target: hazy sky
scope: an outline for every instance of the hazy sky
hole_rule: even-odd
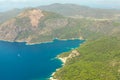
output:
[[[15,8],[18,8],[31,7],[29,6],[33,7],[42,5],[46,5],[54,3],[75,3],[76,4],[89,6],[93,7],[108,8],[115,8],[119,9],[120,7],[120,0],[0,0],[0,11],[7,10]]]

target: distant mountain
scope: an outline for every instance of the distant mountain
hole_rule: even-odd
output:
[[[83,18],[76,18],[70,17],[53,12],[49,11],[42,10],[37,8],[26,8],[28,9],[18,10],[14,10],[8,15],[7,15],[8,13],[6,12],[1,20],[0,29],[0,40],[12,41],[12,42],[16,41],[19,42],[36,43],[52,41],[56,38],[61,39],[73,39],[77,38],[84,39],[95,39],[102,36],[118,36],[120,32],[120,19],[119,14],[113,16],[115,17],[110,19],[106,17],[104,20],[101,16],[98,20],[94,15],[94,18],[90,17],[89,18],[84,16]],[[88,11],[93,9],[86,7],[82,8],[81,6],[81,13],[83,10],[83,12],[88,10]],[[72,4],[68,4],[64,5],[62,4],[64,6],[62,7],[66,6],[69,8],[71,8],[70,5],[72,6],[76,6]],[[72,8],[72,9],[68,9],[70,10],[77,11],[78,8]],[[62,5],[60,4],[54,4],[54,7],[55,8],[57,9],[55,6],[59,6]],[[98,15],[101,15],[101,13],[98,13]],[[91,11],[91,13],[92,13],[94,14],[95,13]],[[92,10],[96,10],[98,9],[94,9]],[[92,15],[87,14],[90,16]],[[50,8],[49,5],[48,8]],[[59,9],[59,7],[58,7],[58,11]],[[70,14],[69,12],[68,14]],[[65,9],[66,7],[64,8]],[[98,10],[99,12],[99,9]],[[5,20],[2,20],[3,19]]]
[[[70,16],[80,18],[78,17],[82,18],[80,17],[85,17],[100,18],[113,18],[115,14],[116,15],[120,14],[120,10],[108,9],[104,9],[92,8],[84,6],[82,6],[74,4],[61,4],[55,3],[57,4],[54,4],[46,6],[40,6],[39,8],[43,10],[50,11],[61,14],[65,16]]]
[[[49,35],[52,35],[51,30],[53,30],[58,29],[67,25],[67,19],[63,17],[60,15],[53,13],[45,12],[38,9],[27,9],[23,11],[19,14],[13,18],[7,20],[3,23],[0,26],[0,38],[1,40],[14,41],[31,42],[35,42],[39,41],[38,42],[53,40],[52,36]],[[6,17],[5,15],[4,17]]]
[[[52,5],[47,6],[43,6],[36,8],[29,8],[20,10],[16,9],[8,12],[0,13],[0,40],[8,41],[13,42],[25,42],[29,44],[34,44],[44,42],[52,41],[57,38],[58,39],[66,40],[71,39],[83,39],[87,41],[82,45],[79,48],[67,53],[63,54],[62,54],[61,58],[65,59],[66,63],[65,63],[64,67],[57,71],[52,77],[61,80],[81,80],[79,79],[88,80],[120,80],[120,12],[119,10],[105,9],[95,9],[83,6],[81,6],[73,4],[54,4]]]
[[[16,41],[19,42],[36,43],[51,41],[55,39],[56,38],[62,39],[66,39],[79,38],[80,35],[82,35],[78,33],[79,29],[78,31],[74,30],[77,28],[75,27],[76,28],[72,27],[77,25],[77,24],[73,19],[65,17],[61,15],[51,12],[41,11],[43,10],[37,9],[27,9],[25,10],[20,13],[15,17],[7,20],[2,23],[1,22],[0,29],[0,40],[12,41],[12,42]],[[73,30],[75,31],[72,31]]]
[[[23,9],[15,9],[8,11],[4,12],[0,12],[0,23],[4,22],[5,21],[18,15],[22,10]]]

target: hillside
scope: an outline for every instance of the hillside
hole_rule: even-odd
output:
[[[53,4],[44,6],[35,7],[44,11],[45,11],[57,13],[68,17],[79,18],[85,18],[83,17],[87,18],[104,19],[112,19],[118,17],[120,17],[120,10],[110,9],[106,9],[92,8],[84,6],[73,4],[61,4],[57,3]],[[16,16],[21,12],[25,10],[27,8],[22,8],[24,9],[15,9],[4,12],[0,12],[0,23],[6,21],[8,19],[12,18]]]
[[[13,18],[7,20],[2,23],[1,22],[0,29],[0,40],[4,40],[14,42],[14,41],[19,42],[26,42],[30,44],[45,42],[51,41],[55,39],[55,38],[62,39],[72,39],[76,38],[85,39],[95,39],[102,36],[108,36],[112,35],[116,36],[120,31],[120,23],[118,18],[116,19],[111,20],[107,19],[108,20],[100,19],[93,19],[83,18],[79,19],[73,18],[65,17],[59,14],[51,12],[44,11],[39,9],[34,8],[32,9],[26,9]]]
[[[4,23],[3,22],[16,16],[21,12],[22,12],[23,9],[12,9],[14,10],[10,10],[5,12],[0,12],[0,23]]]
[[[0,40],[8,41],[13,42],[25,42],[28,44],[35,44],[45,42],[52,41],[57,38],[58,39],[64,40],[71,39],[84,39],[85,43],[83,44],[78,48],[72,51],[64,53],[60,55],[61,58],[68,57],[64,66],[60,70],[55,73],[54,78],[56,78],[59,80],[120,80],[120,64],[119,60],[120,56],[120,11],[118,10],[106,9],[95,9],[83,6],[81,6],[73,4],[53,4],[51,5],[46,6],[42,6],[35,8],[30,8],[19,10],[15,10],[2,13],[0,13]]]
[[[87,7],[75,5],[71,5],[69,4],[67,5],[55,4],[53,5],[49,5],[49,7],[43,6],[42,9],[49,11],[55,12],[60,14],[74,18],[74,21],[77,22],[76,28],[75,31],[79,30],[78,33],[79,31],[81,35],[86,41],[86,42],[78,48],[69,52],[64,53],[60,55],[59,56],[60,59],[63,60],[64,66],[58,70],[57,71],[53,76],[54,79],[59,80],[119,80],[120,78],[120,65],[119,60],[120,56],[120,25],[119,18],[120,12],[119,10],[115,10],[107,9],[109,10],[103,9],[94,9]]]
[[[84,6],[82,6],[74,4],[63,4],[55,3],[57,4],[52,4],[47,6],[43,6],[37,7],[43,10],[49,11],[64,15],[65,16],[67,16],[77,18],[84,18],[82,17],[91,18],[104,19],[109,18],[109,19],[113,18],[117,16],[120,16],[119,13],[120,15],[120,10],[108,9],[104,9],[92,8]]]
[[[59,70],[58,70],[54,76],[54,78],[57,78],[59,80],[119,80],[120,78],[120,47],[120,38],[112,37],[104,37],[106,38],[101,38],[96,40],[90,41],[88,41],[79,47],[80,48],[75,49],[79,52],[79,56],[75,57],[71,59],[68,59],[66,64]],[[61,57],[65,57],[67,55],[71,53],[72,52],[68,52],[61,55]]]
[[[51,41],[53,40],[52,33],[51,31],[54,30],[64,27],[67,25],[67,18],[64,18],[63,16],[53,13],[42,11],[38,9],[27,9],[23,11],[16,16],[14,17],[16,18],[12,18],[6,21],[0,25],[0,38],[1,40],[14,41],[26,42],[30,43],[34,42],[32,43]]]

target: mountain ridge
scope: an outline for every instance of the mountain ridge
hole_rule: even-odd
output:
[[[25,10],[19,12],[15,12],[15,15],[14,15],[10,13],[10,15],[5,18],[4,20],[0,20],[0,40],[8,41],[13,42],[25,42],[28,44],[34,44],[48,42],[52,41],[57,38],[58,39],[64,40],[73,39],[82,39],[86,40],[86,42],[78,48],[74,50],[77,50],[77,53],[75,52],[67,52],[61,55],[63,57],[69,57],[64,66],[58,71],[52,77],[61,80],[80,80],[78,79],[87,80],[95,80],[93,79],[100,80],[119,80],[120,78],[120,60],[119,56],[120,52],[120,22],[120,10],[92,9],[87,7],[85,8],[80,9],[75,7],[75,9],[68,6],[72,6],[67,4],[67,9],[64,4],[63,6],[54,3],[54,6],[58,6],[58,8],[54,7],[52,8],[48,6],[47,7],[48,10],[43,10],[39,9],[39,7],[35,8],[31,8],[23,9]],[[69,56],[70,53],[72,53],[76,53],[77,57],[73,54]],[[66,13],[68,8],[69,12],[70,13]],[[56,12],[59,11],[60,10],[60,12]],[[75,13],[73,12],[76,11]]]
[[[75,4],[51,4],[53,5],[43,6],[37,7],[43,10],[50,11],[60,14],[61,14],[65,16],[69,16],[82,17],[86,17],[101,18],[105,18],[103,17],[107,18],[106,17],[108,18],[113,15],[115,15],[119,13],[120,13],[120,10],[111,9],[107,9],[93,8],[85,6],[83,6]]]
[[[62,39],[95,39],[102,36],[108,36],[112,35],[117,37],[120,31],[120,26],[119,17],[120,13],[116,15],[112,14],[112,17],[114,18],[109,17],[110,15],[106,17],[106,14],[105,17],[96,18],[95,16],[93,17],[89,17],[82,15],[85,17],[79,18],[80,17],[76,18],[67,16],[59,14],[55,12],[42,10],[38,8],[28,8],[22,10],[15,15],[7,19],[3,22],[0,25],[0,40],[12,41],[13,43],[14,41],[21,42],[26,42],[31,44],[36,43],[46,42],[54,40],[55,38]],[[59,10],[59,8],[66,6],[65,4],[54,4],[54,6],[58,6],[58,9],[55,7],[52,8]],[[83,10],[83,12],[89,11],[89,8],[87,7],[85,7],[85,9],[82,8],[81,11]],[[67,4],[67,9],[68,8],[71,10],[71,4]],[[72,6],[75,6],[76,9],[76,6],[74,5],[72,3]],[[75,9],[72,7],[73,8],[72,11]],[[98,14],[95,13],[97,16]],[[79,9],[78,7],[77,11]],[[102,14],[100,13],[99,13],[100,15]],[[64,8],[65,9],[66,11],[66,8]],[[94,12],[92,12],[93,13],[94,15]],[[49,6],[48,8],[50,8]],[[86,10],[87,8],[88,10]],[[88,14],[87,12],[86,14]],[[90,16],[89,14],[88,16]],[[91,8],[90,9],[91,11]],[[14,13],[14,10],[13,11]]]

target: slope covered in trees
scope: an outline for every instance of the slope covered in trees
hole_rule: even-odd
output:
[[[64,67],[57,71],[56,74],[53,76],[59,80],[119,80],[120,78],[120,38],[112,37],[104,37],[106,38],[102,38],[92,41],[88,41],[80,47],[76,49],[80,54],[80,55],[74,58],[68,60]],[[63,58],[65,54],[69,54],[67,53],[63,54],[62,55]]]

